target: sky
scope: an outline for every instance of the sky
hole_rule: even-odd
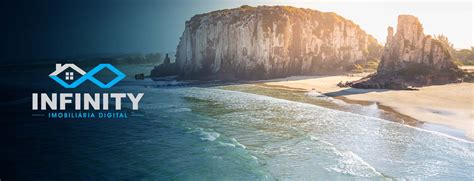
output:
[[[343,0],[321,1],[318,2],[306,0],[294,1],[286,0],[280,2],[290,5],[309,8],[327,12],[335,12],[340,15],[353,21],[358,24],[367,32],[375,37],[381,42],[385,42],[388,26],[396,27],[397,19],[398,15],[403,14],[410,14],[418,17],[424,28],[425,34],[445,34],[456,48],[467,48],[474,46],[473,31],[473,3],[470,1],[435,1],[437,0],[425,1],[416,0],[408,1],[364,1],[352,0],[350,4]]]
[[[36,59],[61,58],[132,53],[174,52],[184,28],[185,21],[189,20],[193,15],[221,9],[235,8],[244,5],[288,5],[313,9],[326,12],[334,12],[357,23],[368,33],[374,35],[382,44],[385,40],[388,26],[396,27],[397,15],[402,14],[412,14],[419,18],[425,29],[425,34],[445,34],[456,48],[468,48],[473,45],[473,3],[469,1],[429,1],[419,0],[414,2],[402,0],[397,1],[319,0],[214,0],[84,0],[80,1],[48,0],[36,1],[12,0],[0,2],[0,18],[3,25],[1,46],[0,62],[25,61]]]

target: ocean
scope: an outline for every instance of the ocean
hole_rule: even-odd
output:
[[[134,73],[147,70],[150,66],[124,66],[120,68],[130,76],[109,91],[145,92],[138,111],[131,111],[127,119],[112,120],[76,119],[69,120],[32,117],[27,110],[31,108],[31,91],[58,91],[47,78],[40,81],[29,78],[34,73],[40,75],[51,70],[34,70],[23,72],[13,82],[7,77],[1,81],[9,81],[11,86],[2,91],[11,93],[0,105],[6,118],[1,123],[1,166],[0,178],[10,178],[40,180],[60,179],[75,180],[284,180],[368,180],[395,179],[454,180],[471,180],[474,176],[474,142],[400,123],[394,115],[381,110],[374,104],[364,106],[351,104],[322,95],[314,91],[308,92],[276,89],[255,84],[189,84],[179,81],[167,81],[135,80],[131,78]],[[82,91],[94,91],[88,87]],[[125,106],[132,107],[128,102]]]

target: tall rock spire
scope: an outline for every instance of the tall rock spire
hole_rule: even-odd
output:
[[[444,69],[457,68],[455,64],[451,60],[451,55],[448,49],[444,44],[437,40],[435,40],[429,35],[424,34],[422,25],[416,17],[411,15],[400,15],[398,18],[397,31],[392,38],[393,29],[389,28],[388,33],[387,40],[378,70],[378,74],[384,74],[390,72],[398,71],[405,69],[414,64],[422,64],[434,70],[440,70]]]
[[[451,60],[451,55],[446,45],[440,41],[433,38],[429,35],[424,34],[422,25],[419,21],[417,17],[410,15],[399,15],[397,27],[397,31],[393,36],[393,28],[389,27],[388,30],[387,41],[385,45],[377,73],[371,77],[354,83],[352,87],[361,88],[379,88],[402,89],[411,86],[420,86],[436,84],[442,84],[457,81],[463,77],[463,73]]]

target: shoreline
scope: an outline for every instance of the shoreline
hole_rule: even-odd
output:
[[[279,89],[288,89],[310,91],[317,91],[327,96],[335,98],[351,104],[365,105],[375,103],[379,106],[379,109],[389,112],[401,117],[405,124],[423,129],[442,133],[469,141],[474,141],[474,123],[473,116],[474,100],[472,100],[474,88],[474,83],[466,83],[442,85],[422,87],[419,91],[406,90],[366,89],[340,88],[336,84],[341,81],[350,81],[357,80],[367,75],[367,73],[348,76],[347,75],[331,76],[296,76],[276,79],[256,81],[251,83]]]
[[[377,103],[378,110],[379,109],[393,114],[399,118],[403,121],[404,122],[402,122],[395,120],[389,120],[391,121],[398,122],[412,126],[417,127],[419,127],[419,124],[423,124],[423,122],[415,119],[407,115],[402,114],[396,111],[392,108],[384,105],[381,105]],[[373,102],[360,100],[352,100],[347,98],[343,96],[332,96],[324,94],[323,95],[337,99],[349,104],[355,104],[364,106],[368,106],[372,104],[373,104]],[[268,85],[264,83],[253,84],[255,85],[263,86],[265,87],[279,89],[287,90],[304,92],[308,92],[308,90],[303,89],[299,88],[295,88],[283,86]]]
[[[465,135],[465,131],[455,128],[448,126],[450,125],[445,125],[438,123],[429,122],[418,120],[408,115],[403,114],[395,110],[391,107],[383,105],[378,104],[378,108],[384,111],[392,113],[398,116],[403,120],[406,121],[401,124],[404,124],[415,127],[431,131],[434,131],[440,133],[446,134],[453,137],[462,139],[467,141],[474,142],[474,139]],[[347,103],[363,105],[369,104],[372,102],[366,101],[362,101],[352,100],[347,98],[343,96],[339,96],[335,97],[332,97],[341,100]]]

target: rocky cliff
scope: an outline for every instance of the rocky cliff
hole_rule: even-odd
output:
[[[448,69],[457,67],[451,62],[451,55],[446,45],[428,35],[424,35],[422,26],[417,17],[409,15],[400,15],[398,18],[397,31],[395,35],[393,35],[393,28],[389,26],[386,43],[382,57],[381,63],[378,69],[379,73],[383,73],[393,71],[398,71],[402,69],[405,69],[412,64],[422,64],[436,70]]]
[[[411,15],[401,15],[398,17],[397,32],[393,35],[393,28],[389,26],[386,42],[378,69],[376,74],[354,83],[353,87],[360,88],[380,88],[403,89],[412,86],[420,86],[436,84],[440,84],[458,81],[462,78],[463,74],[461,70],[451,61],[451,55],[447,46],[440,41],[433,38],[429,35],[424,34],[422,25],[416,17]]]
[[[377,57],[380,53],[381,47],[374,38],[366,33],[356,24],[334,13],[326,13],[313,10],[283,6],[261,6],[257,7],[243,6],[238,8],[197,15],[187,21],[177,49],[176,58],[177,74],[184,77],[210,76],[218,78],[257,79],[280,77],[295,75],[305,75],[344,71],[353,67],[355,62],[365,61],[370,56]]]
[[[163,61],[163,63],[158,66],[154,66],[156,67],[149,73],[153,77],[163,77],[176,75],[177,71],[176,63],[171,63],[171,61],[167,53]]]

